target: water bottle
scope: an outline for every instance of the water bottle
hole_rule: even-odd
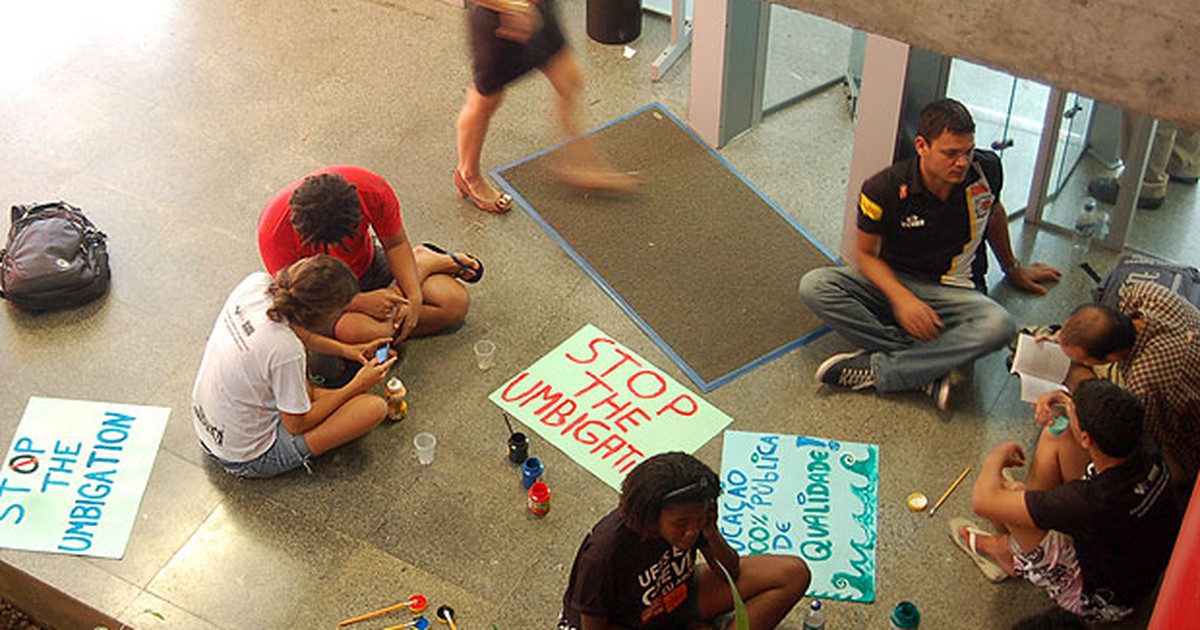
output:
[[[805,616],[803,622],[803,630],[824,630],[825,626],[826,618],[825,612],[822,607],[820,600],[813,599],[810,605],[810,609]]]
[[[1072,240],[1073,250],[1076,254],[1083,253],[1089,250],[1092,241],[1098,237],[1101,229],[1101,218],[1096,208],[1096,199],[1087,196],[1075,220],[1074,232]]]

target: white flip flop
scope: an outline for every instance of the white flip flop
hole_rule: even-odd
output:
[[[955,544],[969,556],[988,580],[993,583],[1001,582],[1009,577],[1002,567],[978,551],[976,547],[976,537],[980,535],[993,535],[980,529],[970,520],[963,518],[953,518],[949,523],[951,537]],[[965,528],[968,537],[966,541],[958,534],[959,530]]]

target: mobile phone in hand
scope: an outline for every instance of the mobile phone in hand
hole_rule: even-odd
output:
[[[382,344],[376,351],[375,356],[378,363],[382,364],[389,359],[389,348],[387,344]]]

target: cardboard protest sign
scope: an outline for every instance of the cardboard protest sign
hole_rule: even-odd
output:
[[[586,326],[492,393],[489,399],[618,491],[625,474],[646,457],[666,451],[694,452],[731,422],[731,418],[687,389],[672,378],[592,325]]]
[[[169,408],[31,397],[0,471],[0,547],[111,558],[123,556],[169,414]]]
[[[808,563],[812,576],[808,596],[871,603],[875,598],[875,556],[877,532],[878,445],[775,434],[728,431],[724,435],[721,472],[723,493],[719,500],[719,526],[722,534],[739,554],[775,553],[800,556]]]

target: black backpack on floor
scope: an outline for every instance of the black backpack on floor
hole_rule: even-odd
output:
[[[1092,294],[1095,301],[1115,308],[1119,304],[1123,287],[1139,283],[1155,283],[1163,286],[1200,308],[1200,271],[1193,267],[1162,260],[1135,253],[1122,255],[1113,270],[1103,279],[1085,263],[1081,267],[1098,283]]]
[[[0,295],[22,309],[36,312],[78,306],[99,298],[107,291],[111,278],[105,234],[98,230],[79,208],[61,201],[12,206],[11,223],[6,248],[0,251]]]

